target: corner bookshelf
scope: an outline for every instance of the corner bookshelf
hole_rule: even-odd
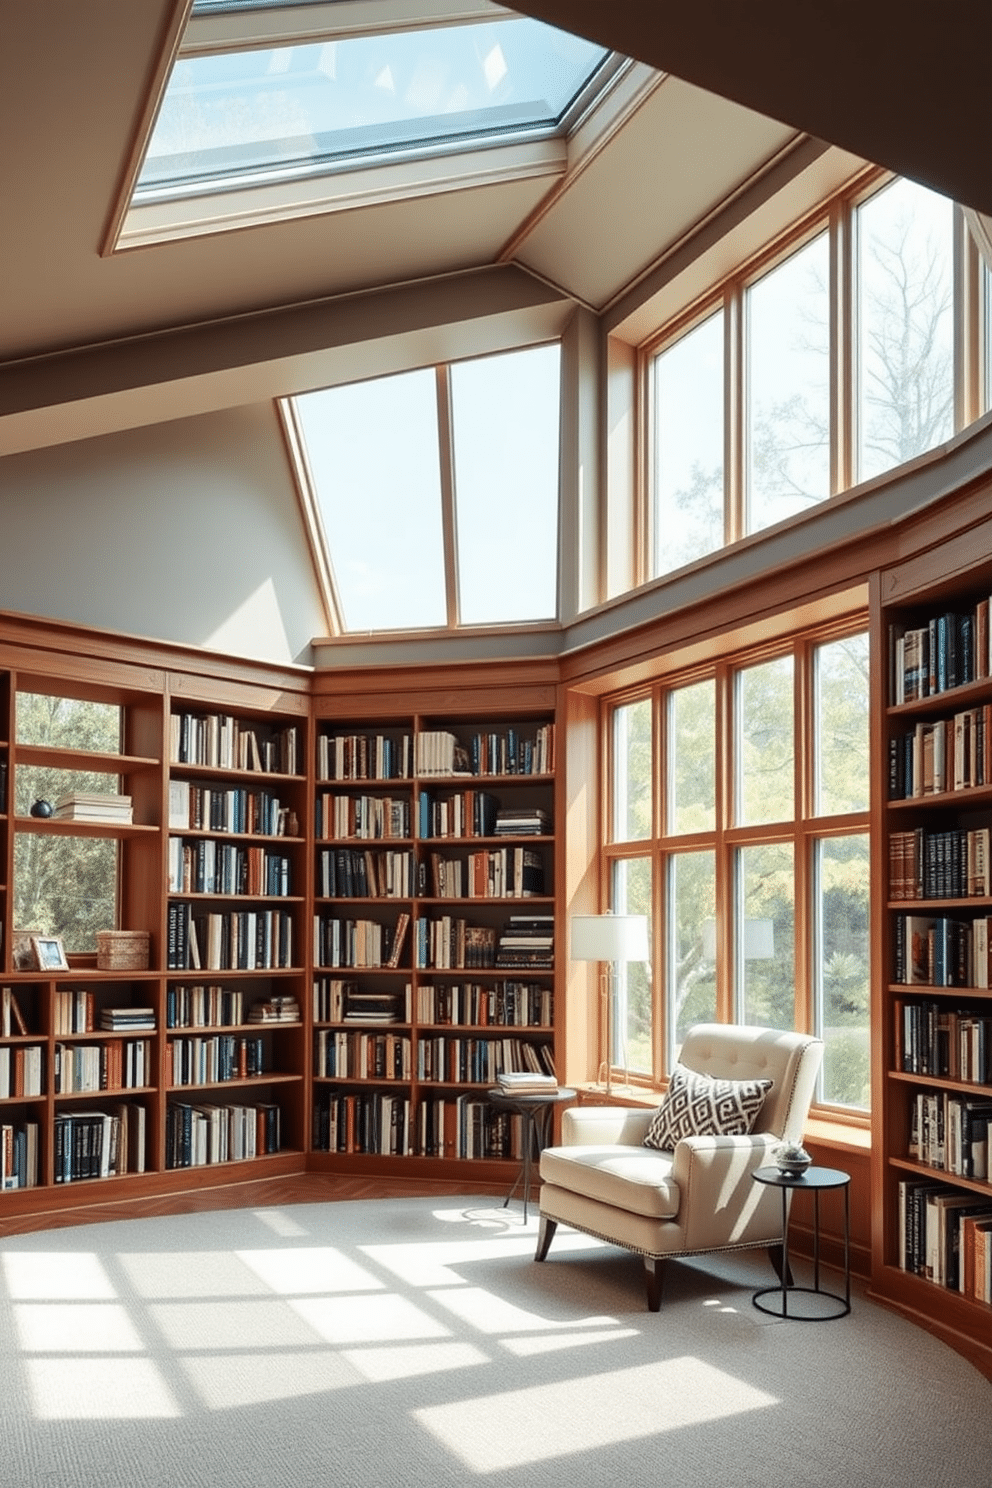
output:
[[[992,564],[958,567],[961,554],[937,551],[879,575],[872,610],[878,672],[874,793],[877,805],[874,867],[879,905],[874,1068],[874,1185],[873,1290],[969,1356],[987,1372],[992,1360],[992,1289],[992,1182],[988,1158],[992,1115],[992,861],[988,850],[992,814],[992,663],[988,641]]]
[[[314,932],[314,1154],[330,1167],[366,1167],[370,1158],[409,1172],[421,1162],[489,1181],[522,1153],[520,1121],[491,1105],[486,1093],[503,1069],[556,1069],[555,966],[556,798],[554,693],[545,688],[542,709],[521,705],[456,713],[433,707],[377,719],[330,715],[317,718]]]

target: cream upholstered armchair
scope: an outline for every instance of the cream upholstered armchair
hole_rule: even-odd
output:
[[[748,1026],[703,1023],[688,1031],[662,1108],[649,1111],[613,1106],[578,1106],[563,1112],[563,1145],[548,1148],[541,1154],[540,1224],[536,1260],[544,1261],[559,1222],[636,1252],[643,1257],[649,1310],[657,1311],[661,1304],[663,1262],[667,1257],[764,1245],[780,1278],[782,1263],[782,1211],[780,1191],[752,1182],[753,1170],[773,1163],[775,1150],[784,1141],[800,1142],[822,1056],[823,1042],[809,1035]]]

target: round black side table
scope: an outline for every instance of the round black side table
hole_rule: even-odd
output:
[[[502,1207],[506,1207],[522,1182],[523,1192],[523,1218],[526,1223],[531,1189],[532,1161],[534,1155],[539,1155],[547,1143],[554,1106],[570,1103],[576,1098],[576,1090],[566,1087],[559,1087],[548,1091],[522,1092],[517,1093],[494,1087],[487,1092],[489,1101],[499,1108],[518,1114],[523,1118],[522,1146],[523,1150],[522,1167]]]
[[[775,1165],[757,1169],[751,1176],[757,1182],[780,1189],[782,1197],[782,1220],[783,1238],[781,1286],[760,1289],[753,1294],[753,1304],[760,1310],[774,1316],[806,1321],[832,1320],[847,1315],[851,1312],[849,1174],[840,1170],[810,1165],[801,1175],[787,1175]],[[844,1189],[844,1294],[829,1292],[820,1286],[820,1222],[819,1201],[821,1192],[830,1189]],[[814,1258],[814,1285],[810,1287],[789,1286],[788,1198],[789,1192],[812,1191],[814,1200],[813,1242]],[[811,1312],[789,1312],[789,1297],[799,1295],[826,1299],[835,1306]]]

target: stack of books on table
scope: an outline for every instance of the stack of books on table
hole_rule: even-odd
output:
[[[252,1024],[263,1023],[278,1023],[299,1022],[301,1017],[299,1004],[295,998],[290,996],[277,996],[266,1001],[256,1002],[249,1011],[248,1022]]]
[[[540,1073],[533,1071],[505,1071],[497,1075],[497,1088],[506,1095],[516,1095],[546,1093],[558,1090],[558,1081],[554,1075]]]
[[[132,809],[132,797],[128,795],[79,791],[73,791],[62,795],[56,804],[53,814],[53,819],[78,822],[131,824],[133,818]]]
[[[154,1009],[150,1007],[122,1007],[101,1009],[100,1022],[101,1029],[107,1031],[153,1030],[155,1026],[155,1018]]]

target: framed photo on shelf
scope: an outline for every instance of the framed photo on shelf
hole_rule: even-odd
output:
[[[69,966],[61,937],[36,934],[30,937],[34,953],[35,968],[41,971],[69,971]]]
[[[36,937],[42,936],[43,931],[32,929],[14,929],[11,942],[13,969],[18,970],[37,970],[37,965],[35,948],[33,942]]]

